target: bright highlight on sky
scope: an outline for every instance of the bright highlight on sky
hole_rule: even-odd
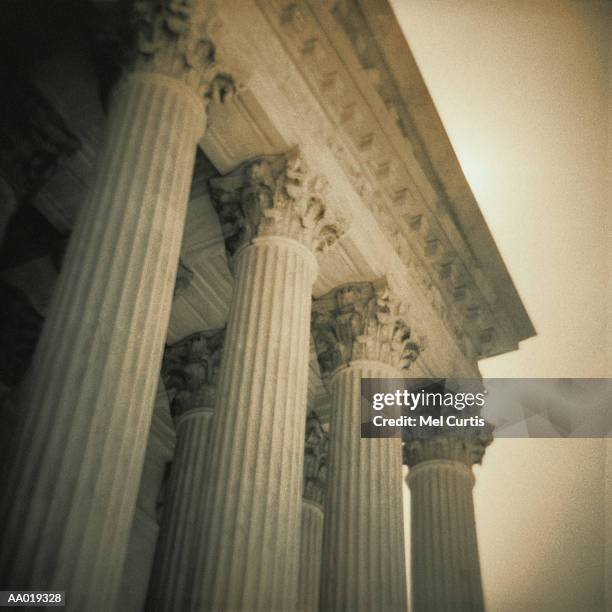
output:
[[[539,336],[523,342],[519,351],[483,361],[480,370],[485,377],[612,377],[612,343],[610,271],[611,249],[609,131],[612,125],[611,66],[612,44],[612,2],[596,0],[391,0],[392,4],[468,180]],[[604,499],[604,443],[600,440],[498,440],[488,450],[482,467],[476,469],[475,501],[487,607],[498,612],[603,611]]]

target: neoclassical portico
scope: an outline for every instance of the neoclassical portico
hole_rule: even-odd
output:
[[[3,438],[18,440],[9,468],[0,563],[3,587],[66,590],[68,610],[407,610],[400,439],[360,439],[360,378],[418,376],[478,376],[477,359],[513,349],[534,332],[457,162],[404,38],[387,3],[350,0],[339,3],[232,0],[213,5],[207,0],[143,0],[132,4],[131,40],[119,55],[123,72],[108,101],[98,93],[109,80],[94,36],[89,63],[74,60],[90,53],[81,39],[104,19],[125,13],[123,3],[91,0],[89,22],[66,21],[69,35],[45,61],[33,58],[28,78],[34,83],[47,117],[41,138],[53,140],[53,171],[20,191],[8,171],[11,152],[0,151],[0,196],[9,203],[0,280],[12,288],[13,312],[34,313],[14,320],[28,344],[23,363],[2,380],[2,398],[21,419],[18,433],[2,413]],[[413,607],[445,611],[459,594],[462,604],[479,610],[482,600],[471,493],[472,471],[490,440],[476,436],[466,441],[412,441],[404,447],[413,502]],[[64,257],[19,245],[23,211],[43,217],[69,245]],[[457,520],[465,539],[450,538],[444,524]],[[51,265],[59,278],[43,276]],[[467,586],[457,583],[468,570]]]

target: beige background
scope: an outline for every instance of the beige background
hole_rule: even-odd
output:
[[[593,0],[571,1],[393,0],[393,5],[470,184],[539,335],[523,343],[520,351],[481,362],[482,374],[489,377],[611,377],[610,274],[610,143],[608,137],[611,124],[610,59],[612,48],[612,3]],[[603,609],[604,571],[604,443],[600,440],[497,440],[487,453],[482,467],[477,469],[475,497],[486,600],[490,611],[566,611]]]

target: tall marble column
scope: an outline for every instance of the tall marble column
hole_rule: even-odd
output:
[[[301,522],[300,553],[298,587],[298,605],[297,609],[301,612],[318,612],[319,604],[323,527],[323,506],[325,494],[327,467],[328,435],[324,430],[316,413],[312,410],[308,415],[306,423],[304,473],[304,477]]]
[[[263,157],[246,163],[226,177],[212,181],[212,190],[230,253],[234,252],[235,287],[228,322],[213,424],[203,531],[200,540],[202,557],[195,580],[201,587],[195,595],[195,608],[205,610],[291,610],[296,608],[304,434],[306,409],[312,285],[318,270],[314,253],[335,242],[341,230],[330,219],[320,192],[321,182],[311,178],[299,153],[295,150],[286,155]]]
[[[410,467],[407,480],[411,493],[411,546],[412,604],[415,612],[476,612],[484,610],[484,606],[472,492],[474,481],[472,466],[482,460],[486,447],[492,440],[490,430],[486,427],[452,432],[441,430],[438,435],[432,435],[429,427],[423,438],[411,436],[404,442],[404,462]]]
[[[165,497],[165,502],[148,594],[147,610],[158,611],[187,610],[193,579],[192,573],[195,556],[194,545],[201,526],[202,505],[205,489],[206,460],[215,399],[215,392],[225,330],[215,330],[194,334],[167,348],[164,357],[161,375],[171,398],[171,410],[176,429],[176,449]]]
[[[419,346],[410,340],[410,331],[403,319],[400,306],[382,278],[374,283],[360,283],[343,286],[316,300],[313,309],[313,332],[321,370],[331,388],[332,410],[328,480],[325,513],[320,601],[322,610],[372,610],[405,611],[407,607],[403,529],[401,442],[399,438],[361,439],[360,378],[399,378],[419,354]]]
[[[112,611],[120,580],[139,483],[165,339],[197,142],[202,136],[206,121],[205,101],[213,92],[214,47],[206,35],[205,2],[189,4],[166,1],[136,3],[138,36],[131,63],[117,87],[109,115],[106,141],[98,162],[97,175],[74,230],[40,341],[33,362],[25,396],[26,417],[8,488],[0,558],[1,583],[16,588],[66,590],[68,610]]]

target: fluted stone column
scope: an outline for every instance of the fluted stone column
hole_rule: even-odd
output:
[[[206,125],[205,98],[212,90],[213,47],[203,28],[203,17],[195,12],[206,7],[206,2],[189,6],[168,1],[136,3],[139,12],[137,48],[127,72],[118,85],[108,119],[106,143],[100,155],[96,179],[76,225],[32,367],[25,400],[27,413],[9,487],[11,494],[4,517],[1,553],[2,584],[17,588],[66,590],[68,610],[106,611],[114,609],[141,472],[171,304],[196,147]]]
[[[205,489],[206,460],[215,399],[215,391],[225,330],[215,330],[194,334],[167,348],[163,360],[162,375],[166,388],[172,397],[171,410],[176,426],[176,450],[170,474],[148,595],[147,609],[156,611],[187,610],[193,583],[196,539],[201,527],[202,505]]]
[[[298,610],[302,612],[318,612],[319,604],[323,526],[323,506],[325,494],[327,467],[328,434],[323,430],[319,419],[315,412],[311,411],[307,417],[305,443],[304,478],[301,521],[300,553],[298,587]]]
[[[404,461],[410,467],[407,481],[411,491],[411,544],[412,604],[415,612],[476,612],[484,610],[472,491],[474,480],[472,465],[481,462],[486,447],[492,440],[489,430],[486,428],[463,432],[463,436],[445,432],[432,437],[409,439],[404,443]]]
[[[310,330],[311,289],[318,269],[314,253],[335,241],[341,230],[331,221],[320,194],[321,182],[310,177],[297,150],[285,155],[259,158],[246,163],[228,176],[212,181],[212,190],[230,253],[238,248],[234,256],[235,286],[229,315],[213,424],[207,497],[203,514],[202,559],[194,582],[201,585],[194,604],[203,610],[291,610],[296,608],[302,476]]]
[[[401,443],[399,438],[361,439],[360,378],[398,378],[419,354],[419,346],[410,340],[410,331],[404,322],[398,302],[391,294],[385,280],[372,283],[361,283],[344,286],[316,300],[313,309],[313,332],[321,370],[331,388],[332,402],[329,466],[325,513],[321,586],[321,610],[406,611],[407,607],[403,529]]]

